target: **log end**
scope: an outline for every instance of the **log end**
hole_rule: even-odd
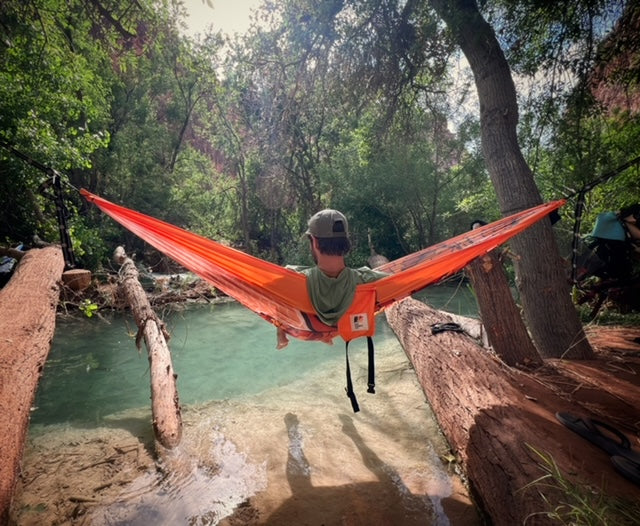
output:
[[[175,418],[159,422],[155,418],[152,424],[157,445],[158,444],[167,450],[171,450],[175,448],[180,444],[182,436],[182,422],[181,415],[178,413]]]
[[[127,257],[124,249],[122,246],[118,246],[115,250],[113,255],[113,259],[116,264],[121,265],[123,264]]]
[[[82,269],[74,269],[63,272],[62,276],[62,283],[73,291],[84,291],[91,285],[92,274],[90,270]]]

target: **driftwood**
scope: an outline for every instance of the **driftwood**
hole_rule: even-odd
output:
[[[0,319],[0,524],[7,524],[9,515],[9,509],[16,483],[28,428],[30,411],[42,370],[48,354],[55,329],[55,315],[60,291],[58,283],[63,272],[64,262],[60,247],[29,250],[22,258],[8,284],[0,290],[0,305],[2,312]]]
[[[526,487],[544,475],[541,459],[536,452],[551,455],[559,467],[576,476],[576,465],[580,465],[580,478],[597,481],[610,487],[620,478],[612,469],[607,455],[593,455],[588,458],[576,458],[577,445],[584,441],[555,420],[554,413],[568,407],[567,402],[524,372],[507,366],[465,334],[456,332],[431,333],[431,324],[451,321],[443,313],[410,298],[391,306],[386,312],[389,324],[396,334],[412,364],[442,430],[468,478],[471,489],[495,526],[512,526],[526,522],[527,526],[549,523],[542,511],[548,509],[539,492],[540,488]],[[552,502],[560,502],[560,497],[554,488],[544,488],[546,496]]]
[[[132,260],[127,257],[122,247],[118,247],[114,254],[114,260],[121,265],[120,274],[120,285],[131,308],[137,326],[139,330],[136,342],[137,347],[143,335],[146,344],[150,366],[152,411],[154,434],[159,443],[166,448],[171,449],[177,446],[180,442],[182,434],[182,420],[176,383],[177,376],[174,372],[169,349],[167,345],[168,336],[163,324],[156,316],[138,279],[138,272]]]

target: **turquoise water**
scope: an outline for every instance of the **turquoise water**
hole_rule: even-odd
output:
[[[442,460],[449,452],[410,363],[383,315],[377,317],[376,348],[376,395],[367,394],[367,341],[355,340],[349,347],[352,376],[361,411],[355,415],[345,394],[344,344],[338,338],[335,345],[294,341],[284,350],[275,350],[275,328],[235,302],[215,305],[195,305],[181,311],[158,312],[172,335],[170,345],[182,410],[183,435],[179,446],[155,462],[145,448],[152,434],[148,361],[145,347],[139,353],[135,347],[135,326],[128,313],[88,319],[60,320],[36,398],[29,441],[22,467],[27,479],[16,500],[16,524],[30,526],[68,522],[81,509],[68,496],[86,503],[84,523],[96,526],[122,524],[131,526],[192,524],[215,525],[224,517],[232,518],[230,524],[244,524],[248,513],[267,524],[298,524],[301,518],[309,523],[342,524],[354,523],[450,526],[471,526],[470,521],[451,523],[447,513],[447,501],[459,509],[454,476]],[[432,287],[420,296],[434,306],[460,314],[472,314],[476,304],[468,290],[449,287]]]
[[[310,371],[321,370],[324,363],[345,361],[342,341],[337,339],[335,345],[292,340],[288,347],[279,351],[275,349],[275,329],[255,314],[233,302],[213,305],[198,305],[176,312],[157,313],[164,319],[171,335],[169,345],[178,379],[177,384],[181,403],[189,405],[253,395],[270,388],[287,385]],[[131,408],[149,406],[150,389],[147,353],[143,341],[140,353],[135,348],[136,327],[129,314],[106,314],[101,317],[59,320],[51,349],[38,390],[32,415],[32,424],[49,424],[70,423],[83,426],[100,425],[106,416]],[[438,308],[445,308],[457,314],[474,315],[475,302],[468,288],[431,287],[420,295]],[[377,316],[376,346],[397,341],[383,316]],[[351,353],[356,357],[364,341],[351,343]]]
[[[275,331],[272,326],[254,314],[235,303],[192,306],[183,311],[163,315],[171,336],[169,341],[181,404],[193,404],[257,393],[273,385],[282,385],[295,379],[299,374],[332,358],[336,347],[313,343],[294,342],[284,351],[275,351]],[[100,424],[105,416],[130,408],[148,405],[150,393],[148,361],[144,340],[140,353],[135,348],[135,323],[124,314],[110,314],[105,319],[63,320],[59,322],[37,395],[31,422],[36,425],[66,422],[78,424]]]

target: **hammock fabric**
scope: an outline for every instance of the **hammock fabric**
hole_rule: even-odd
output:
[[[475,258],[490,251],[565,204],[565,200],[559,200],[534,207],[496,221],[386,264],[376,269],[391,274],[375,282],[358,285],[351,313],[357,313],[351,319],[351,328],[341,319],[338,327],[325,325],[317,317],[307,292],[306,278],[303,274],[263,260],[143,214],[115,204],[82,189],[81,195],[130,231],[262,317],[294,337],[305,340],[318,340],[330,343],[338,334],[348,341],[355,337],[374,334],[373,317],[394,302],[404,298],[459,271]],[[361,311],[371,313],[371,321],[361,326],[353,321],[362,321]]]

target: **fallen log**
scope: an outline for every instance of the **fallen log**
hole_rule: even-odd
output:
[[[494,526],[512,526],[526,522],[527,526],[549,523],[547,502],[558,503],[563,497],[555,487],[530,487],[531,483],[546,474],[539,453],[550,456],[559,468],[577,483],[584,480],[593,482],[594,487],[605,485],[610,494],[627,498],[638,490],[612,470],[609,457],[601,452],[590,453],[590,444],[558,423],[554,415],[556,411],[575,411],[575,405],[557,395],[530,375],[520,370],[508,367],[493,354],[479,346],[467,335],[457,332],[431,333],[432,324],[452,321],[443,313],[409,297],[386,310],[387,319],[414,367],[416,374],[441,428],[469,481],[470,488],[479,505],[489,516]]]
[[[140,349],[140,341],[143,336],[147,347],[150,366],[152,412],[152,418],[154,433],[158,442],[167,449],[171,449],[177,446],[180,442],[182,434],[182,420],[176,383],[177,376],[174,372],[169,349],[167,343],[168,335],[163,324],[156,316],[138,279],[138,272],[132,260],[127,257],[123,248],[119,246],[114,253],[114,260],[121,266],[120,273],[120,285],[132,311],[134,319],[139,330],[136,339],[136,344]]]
[[[30,411],[42,371],[49,352],[55,328],[55,316],[60,291],[59,282],[65,265],[60,247],[52,246],[47,248],[29,250],[21,259],[12,277],[5,287],[0,290],[0,379],[0,524],[8,524],[10,506],[18,475],[29,423]]]

